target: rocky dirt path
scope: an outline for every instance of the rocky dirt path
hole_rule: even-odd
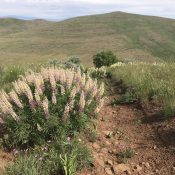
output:
[[[144,175],[175,175],[175,120],[173,119],[164,121],[160,120],[160,116],[154,115],[156,109],[150,108],[151,110],[146,111],[146,112],[138,108],[137,105],[125,105],[111,106],[110,103],[112,99],[116,98],[116,96],[110,96],[106,102],[103,108],[100,113],[97,123],[98,136],[96,141],[93,143],[88,143],[89,146],[93,153],[94,161],[94,167],[89,171],[83,170],[80,175]]]

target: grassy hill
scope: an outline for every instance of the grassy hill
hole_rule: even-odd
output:
[[[90,65],[92,62],[92,55],[102,50],[111,50],[117,54],[122,59],[129,60],[131,59],[151,61],[160,60],[175,60],[175,20],[163,18],[138,15],[119,12],[105,14],[81,17],[71,19],[60,22],[51,22],[43,20],[36,20],[28,21],[8,18],[4,19],[0,19],[0,58],[1,64],[13,64],[34,63],[40,61],[45,61],[51,59],[63,59],[73,55],[79,56],[86,65]]]

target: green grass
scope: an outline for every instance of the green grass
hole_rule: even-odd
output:
[[[126,60],[138,60],[153,61],[162,59],[165,60],[170,60],[174,59],[175,51],[175,20],[157,17],[144,16],[118,12],[113,13],[81,17],[71,19],[60,22],[50,22],[42,20],[37,20],[29,21],[13,19],[0,19],[0,58],[1,64],[15,65],[30,63],[45,62],[52,58],[60,59],[64,59],[70,56],[79,56],[82,60],[84,64],[88,66],[92,65],[92,56],[98,52],[104,50],[111,50],[119,56],[119,58]]]
[[[1,67],[0,65],[0,89],[5,88],[3,89],[8,89],[6,90],[10,89],[11,85],[10,83],[14,81],[19,78],[20,75],[24,74],[24,70],[26,70],[22,67],[17,66],[5,67]]]
[[[33,155],[22,155],[24,156],[19,156],[15,162],[15,163],[10,165],[7,167],[5,172],[4,175],[42,175],[40,174],[44,175],[48,175],[49,171],[43,168],[42,167],[42,162],[37,160]]]
[[[82,143],[76,140],[71,141],[67,141],[66,139],[64,140],[59,140],[52,143],[43,145],[43,147],[39,147],[32,151],[29,151],[25,154],[21,152],[17,157],[13,163],[6,167],[4,175],[49,175],[54,174],[69,175],[73,175],[79,170],[84,167],[89,168],[92,161],[92,157],[90,152],[88,148]]]
[[[127,159],[128,159],[132,158],[135,154],[134,150],[133,149],[129,147],[130,148],[127,148],[119,153],[118,156],[118,160],[119,158],[118,162],[121,163],[127,163]]]
[[[175,64],[173,63],[146,64],[142,63],[132,63],[134,64],[129,64],[115,65],[110,68],[111,74],[112,72],[112,77],[114,81],[122,80],[122,83],[126,90],[126,94],[124,97],[128,97],[124,100],[127,101],[131,101],[131,96],[134,100],[137,99],[146,102],[153,100],[153,101],[162,106],[162,110],[165,116],[174,116],[175,114],[175,88],[174,90],[175,84]],[[130,94],[129,97],[127,94]],[[116,103],[119,101],[115,102]]]

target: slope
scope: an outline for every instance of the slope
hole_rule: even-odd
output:
[[[59,59],[64,59],[70,56],[79,56],[86,65],[91,65],[92,61],[92,55],[101,50],[112,50],[122,59],[127,60],[136,59],[134,60],[148,61],[163,60],[168,61],[174,59],[175,51],[175,20],[163,18],[131,14],[120,12],[115,12],[106,14],[79,17],[59,22],[51,22],[43,20],[34,20],[28,21],[9,18],[4,19],[0,19],[0,62],[6,64],[17,64],[41,62],[54,58]]]

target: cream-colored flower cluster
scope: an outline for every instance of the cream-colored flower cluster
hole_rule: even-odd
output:
[[[156,65],[157,67],[157,65],[161,66],[165,66],[167,64],[159,62],[150,63],[148,62],[135,61],[133,62],[129,62],[125,63],[121,62],[118,62],[110,66],[110,68],[114,68],[122,66],[133,65],[133,66],[138,65],[149,65],[147,66],[152,65]]]
[[[42,68],[40,73],[36,73],[30,70],[25,75],[20,77],[18,80],[13,83],[14,89],[8,94],[3,91],[0,94],[0,112],[5,116],[9,115],[13,117],[16,121],[20,120],[20,116],[17,116],[14,110],[14,104],[19,110],[24,108],[21,98],[24,94],[27,98],[32,112],[35,112],[36,108],[39,106],[43,108],[43,113],[48,120],[49,116],[49,108],[53,105],[57,105],[57,95],[64,95],[68,90],[70,93],[69,101],[66,104],[63,115],[63,120],[66,121],[69,115],[74,109],[75,98],[76,94],[80,94],[79,107],[79,113],[83,112],[85,107],[91,104],[94,99],[97,103],[97,107],[95,112],[99,112],[99,111],[102,106],[104,101],[103,97],[104,91],[104,82],[100,86],[96,80],[91,79],[88,74],[81,73],[80,68],[78,71],[52,67],[48,68]],[[45,90],[46,83],[49,83],[51,88],[50,93],[52,94],[52,98],[51,103],[44,94]],[[33,88],[30,87],[35,87]]]
[[[118,62],[110,66],[110,68],[113,68],[126,65],[127,64],[122,62]]]
[[[107,73],[107,67],[103,66],[99,68],[95,68],[93,67],[88,69],[88,74],[92,76],[94,75],[95,76],[102,77],[100,78],[106,77]]]
[[[14,111],[12,105],[9,101],[10,101],[10,98],[8,94],[7,94],[3,91],[1,91],[0,94],[0,107],[2,114],[11,115],[14,119],[14,120],[18,121],[19,119],[19,118]]]

